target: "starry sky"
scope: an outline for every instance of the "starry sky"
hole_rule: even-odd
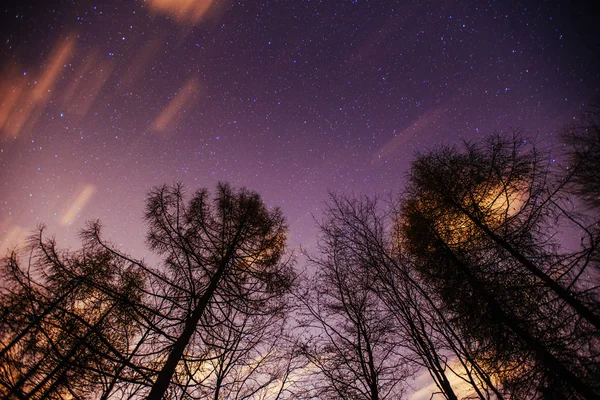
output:
[[[0,5],[0,249],[20,243],[41,222],[62,246],[77,247],[77,233],[88,219],[101,219],[107,237],[138,258],[146,255],[142,217],[145,195],[152,186],[182,181],[190,192],[223,181],[257,190],[270,206],[281,206],[289,222],[291,248],[315,246],[315,220],[329,191],[364,194],[399,192],[414,153],[439,145],[477,139],[493,131],[520,129],[543,143],[556,142],[561,128],[580,116],[581,110],[599,91],[600,28],[590,2],[504,1],[431,1],[303,0],[273,1],[179,0],[61,1],[23,2]]]

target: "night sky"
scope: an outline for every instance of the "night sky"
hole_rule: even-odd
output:
[[[147,256],[142,219],[145,195],[152,186],[183,181],[189,192],[224,181],[259,191],[270,206],[280,206],[289,220],[291,247],[315,245],[314,215],[317,219],[329,190],[357,194],[398,193],[414,153],[443,143],[450,144],[480,138],[493,131],[517,128],[542,143],[556,143],[561,127],[579,117],[583,107],[598,94],[600,35],[597,13],[583,2],[443,1],[403,2],[352,0],[344,1],[258,1],[236,2],[200,0],[22,2],[0,7],[0,239],[2,249],[18,243],[42,221],[62,246],[77,247],[77,233],[88,219],[101,219],[107,237],[137,257]]]

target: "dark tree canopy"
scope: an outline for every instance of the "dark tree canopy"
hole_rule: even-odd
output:
[[[169,351],[148,398],[159,399],[166,393],[178,365],[186,355],[186,350],[204,320],[210,326],[223,320],[228,321],[229,312],[222,309],[230,308],[243,314],[259,316],[278,313],[284,305],[283,296],[292,283],[293,275],[289,265],[281,262],[285,245],[287,228],[282,215],[278,209],[268,210],[258,194],[244,189],[236,191],[226,184],[219,184],[212,200],[206,189],[195,192],[189,203],[185,204],[183,191],[180,186],[159,188],[152,191],[148,198],[145,218],[149,225],[148,242],[150,247],[165,258],[165,269],[155,273],[166,301],[161,312],[181,322],[168,326],[168,337],[176,338]],[[209,316],[217,320],[211,322]]]
[[[1,275],[3,284],[0,293],[2,345],[0,349],[0,394],[8,398],[37,399],[74,397],[85,398],[109,390],[111,380],[119,374],[120,366],[124,363],[128,345],[137,333],[133,307],[141,298],[145,279],[129,262],[85,240],[83,249],[76,252],[58,251],[54,239],[42,240],[43,227],[38,235],[31,237],[27,262],[23,262],[14,251],[3,261]]]
[[[595,356],[599,316],[593,309],[591,297],[576,288],[576,275],[570,273],[571,266],[564,257],[557,256],[556,247],[549,232],[549,221],[554,214],[555,191],[548,181],[549,175],[547,165],[535,148],[530,148],[518,137],[506,138],[494,134],[486,144],[466,145],[462,151],[445,147],[418,156],[412,167],[399,221],[404,247],[414,257],[418,271],[441,298],[453,323],[477,346],[478,356],[493,369],[508,388],[512,384],[521,396],[533,396],[532,391],[549,391],[592,398],[599,392],[593,376],[598,372],[598,361]]]

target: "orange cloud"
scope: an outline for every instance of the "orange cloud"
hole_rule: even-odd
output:
[[[166,15],[175,19],[177,22],[187,24],[196,24],[205,17],[213,5],[213,0],[149,0],[145,3],[152,13]]]
[[[93,51],[88,54],[80,68],[77,71],[73,79],[64,94],[62,104],[68,108],[69,112],[81,116],[85,116],[100,92],[112,74],[114,67],[114,63],[107,61],[101,61],[97,51]]]
[[[46,97],[55,84],[64,66],[71,59],[75,44],[75,40],[71,38],[67,38],[59,43],[57,47],[52,54],[48,63],[32,92],[32,99],[35,101],[40,101]]]
[[[1,103],[0,104],[0,129],[2,129],[4,125],[8,123],[14,111],[13,110],[19,101],[21,95],[26,88],[28,79],[22,75],[19,75],[15,68],[7,68],[2,74],[2,82],[0,86]]]
[[[155,132],[166,133],[168,128],[173,128],[176,123],[176,119],[183,117],[183,114],[195,103],[197,95],[200,89],[200,86],[196,78],[192,78],[186,82],[186,83],[180,91],[167,105],[154,120],[151,127]]]
[[[75,219],[78,214],[86,205],[92,197],[96,191],[96,188],[90,184],[86,184],[61,218],[60,223],[64,226],[69,224]]]
[[[0,107],[0,128],[4,134],[15,138],[27,128],[33,128],[52,96],[54,87],[61,76],[65,64],[69,63],[74,51],[76,41],[72,38],[67,38],[58,43],[46,62],[38,78],[29,78],[32,74],[26,75],[15,66],[3,72],[2,76],[4,83],[0,87],[0,96],[2,100]]]

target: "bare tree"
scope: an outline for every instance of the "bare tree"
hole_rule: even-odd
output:
[[[373,271],[369,272],[369,266],[359,264],[353,256],[352,244],[346,240],[344,231],[330,218],[320,225],[319,257],[309,259],[318,271],[314,278],[306,283],[297,298],[302,302],[302,326],[311,333],[304,344],[303,352],[316,372],[313,376],[313,390],[310,395],[325,399],[330,398],[375,400],[400,397],[406,388],[405,383],[410,371],[404,358],[397,352],[399,348],[390,316],[372,287]]]

